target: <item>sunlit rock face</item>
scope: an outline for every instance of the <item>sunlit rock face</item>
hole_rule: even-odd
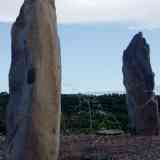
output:
[[[60,103],[61,81],[60,47],[57,32],[56,11],[54,3],[54,0],[25,0],[18,17],[12,28],[12,59],[9,77],[10,99],[7,111],[7,152],[6,156],[7,160],[55,160],[57,159],[59,144],[60,114]]]
[[[127,92],[127,96],[128,110],[130,126],[131,130],[137,134],[148,135],[153,135],[158,134],[159,130],[159,122],[158,107],[158,103],[156,99],[153,91],[154,89],[154,74],[151,67],[150,60],[150,51],[149,46],[146,41],[142,34],[143,33],[139,33],[134,36],[134,37],[127,48],[124,52],[123,57],[123,81]]]

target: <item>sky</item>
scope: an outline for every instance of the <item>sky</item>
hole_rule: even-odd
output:
[[[152,28],[159,27],[160,23],[157,19],[160,14],[159,5],[160,7],[160,1],[158,0],[104,0],[56,0],[56,3],[58,19],[59,23],[77,23],[106,22],[123,22],[121,23],[128,22],[133,23],[133,25],[137,26],[150,27]],[[0,20],[6,22],[15,20],[16,16],[18,15],[19,9],[23,2],[23,0],[5,0],[0,3]]]
[[[123,51],[127,46],[133,35],[139,31],[143,32],[151,48],[151,61],[153,69],[156,74],[156,88],[159,88],[160,84],[160,72],[159,68],[160,64],[160,57],[159,53],[160,49],[159,41],[160,35],[160,21],[157,20],[160,13],[159,7],[160,5],[160,0],[145,1],[141,0],[70,0],[56,0],[58,23],[58,29],[61,43],[62,65],[62,89],[63,93],[105,93],[109,91],[115,92],[124,90],[122,82],[122,74],[121,70],[122,64],[122,57]],[[8,90],[8,74],[10,63],[10,57],[11,53],[10,48],[10,29],[12,23],[16,18],[23,1],[19,0],[9,1],[11,0],[5,0],[0,3],[0,74],[1,72],[0,81],[0,91]]]

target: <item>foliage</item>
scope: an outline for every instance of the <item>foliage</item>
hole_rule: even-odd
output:
[[[125,95],[111,94],[113,95],[102,95],[98,96],[94,95],[72,94],[67,94],[69,95],[63,94],[61,100],[61,108],[62,112],[61,117],[61,132],[64,134],[69,134],[73,133],[76,134],[83,133],[87,134],[96,132],[97,130],[104,129],[121,129],[127,132],[128,130],[128,118],[126,106],[125,101]],[[8,102],[9,96],[6,92],[2,92],[1,94],[0,92],[0,131],[1,133],[5,133],[5,117],[6,107]]]
[[[78,94],[72,95],[62,95],[62,117],[63,117],[61,122],[62,126],[61,127],[62,131],[64,134],[75,133],[93,133],[98,130],[103,129],[121,129],[125,131],[126,133],[128,130],[128,119],[127,110],[125,102],[125,95],[111,94],[113,95],[99,95],[101,96],[89,95]]]

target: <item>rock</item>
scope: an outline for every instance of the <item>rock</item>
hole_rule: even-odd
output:
[[[5,160],[5,137],[2,135],[0,135],[0,160]]]
[[[60,124],[60,105],[61,83],[61,75],[60,52],[59,39],[57,33],[56,11],[54,3],[54,0],[25,0],[18,17],[12,28],[12,59],[9,77],[10,99],[7,109],[7,160],[56,160],[58,155]]]
[[[128,114],[129,114],[130,126],[131,130],[136,132],[136,134],[149,135],[151,135],[158,134],[159,130],[159,125],[158,104],[153,91],[154,89],[154,74],[151,67],[150,60],[150,50],[149,46],[146,41],[143,37],[142,33],[137,33],[134,37],[127,48],[124,52],[123,59],[123,77],[124,77],[123,81],[127,92]]]
[[[123,131],[118,129],[113,129],[107,130],[103,129],[105,130],[100,130],[95,133],[98,135],[121,135],[125,133]]]

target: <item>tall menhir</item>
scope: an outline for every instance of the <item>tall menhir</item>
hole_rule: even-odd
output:
[[[12,28],[12,59],[9,77],[10,99],[7,111],[7,149],[6,160],[57,160],[59,144],[60,116],[60,105],[61,83],[60,47],[57,32],[56,12],[54,0],[25,0],[18,17]]]
[[[139,33],[134,36],[134,37],[127,48],[124,52],[123,57],[123,79],[124,85],[126,89],[127,95],[128,112],[129,118],[129,123],[132,133],[142,135],[155,135],[159,133],[159,122],[158,107],[158,103],[155,97],[155,95],[153,91],[154,89],[154,74],[151,67],[150,60],[150,48],[142,34],[143,33]]]

